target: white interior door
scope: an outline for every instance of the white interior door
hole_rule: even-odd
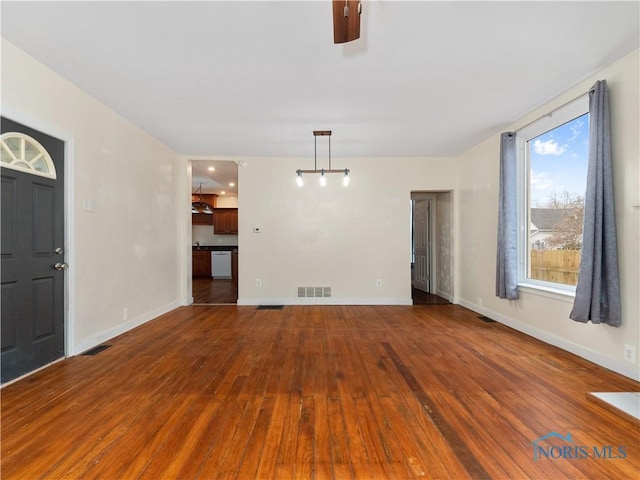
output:
[[[415,200],[413,208],[413,230],[414,260],[415,264],[412,282],[413,287],[426,292],[430,292],[430,253],[429,249],[430,227],[430,200]]]

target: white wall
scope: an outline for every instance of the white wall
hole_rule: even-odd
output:
[[[180,199],[188,194],[187,173],[177,154],[67,81],[8,42],[2,40],[2,101],[3,115],[66,141],[67,189],[67,215],[68,309],[67,354],[77,353],[180,305],[185,293],[182,286],[186,268],[181,253],[181,244],[188,235],[179,227],[187,224],[187,212],[179,211]],[[83,200],[91,200],[93,212],[83,211]],[[128,309],[128,319],[124,318],[124,308]]]
[[[221,195],[216,198],[216,208],[238,208],[238,200],[237,196],[225,195]]]
[[[456,161],[452,159],[406,158],[347,159],[333,158],[334,168],[350,167],[351,185],[342,187],[340,174],[330,175],[327,187],[319,187],[317,175],[305,175],[305,187],[297,187],[295,180],[295,170],[309,164],[310,159],[285,159],[259,158],[245,160],[239,171],[239,304],[277,303],[286,304],[305,303],[295,297],[297,286],[332,286],[332,299],[309,299],[306,303],[367,304],[411,304],[410,259],[410,191],[441,190],[455,190],[457,180]],[[260,227],[262,233],[252,233],[253,227]],[[382,279],[382,287],[376,287],[376,279]],[[262,287],[256,287],[256,278],[262,281]]]
[[[639,102],[638,51],[635,51],[509,127],[505,131],[516,129],[586,91],[599,79],[606,79],[609,87],[611,104],[612,145],[622,302],[623,324],[619,329],[605,325],[582,324],[569,320],[568,316],[572,306],[572,299],[561,299],[525,291],[518,301],[501,300],[495,297],[495,272],[499,163],[499,135],[495,135],[462,155],[460,161],[460,261],[462,272],[460,288],[461,303],[488,316],[631,377],[638,378],[638,354],[640,350],[640,304],[639,209],[632,205],[640,203],[638,133],[640,128],[638,109]],[[636,347],[636,360],[634,364],[623,361],[623,350],[625,343]]]

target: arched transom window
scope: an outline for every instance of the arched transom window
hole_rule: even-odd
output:
[[[54,164],[50,156],[43,146],[30,136],[16,132],[8,132],[0,135],[0,160],[2,167],[20,171],[53,179],[56,179],[56,172]]]

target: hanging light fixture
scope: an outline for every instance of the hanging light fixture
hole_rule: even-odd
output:
[[[350,182],[349,173],[349,169],[345,168],[344,171],[343,184],[344,186],[348,186]]]
[[[200,199],[199,201],[192,202],[192,213],[196,213],[213,214],[212,206],[208,203],[203,201],[202,196],[202,183],[199,187],[193,194],[192,196],[199,195]]]
[[[327,174],[334,173],[340,173],[344,175],[343,180],[343,185],[348,187],[350,179],[349,176],[350,171],[348,168],[340,169],[331,169],[331,131],[323,130],[321,131],[313,131],[314,137],[314,169],[297,169],[296,172],[297,176],[296,181],[297,185],[301,187],[304,185],[303,174],[320,174],[320,185],[324,187],[327,185]],[[317,169],[317,136],[329,136],[328,161],[328,169]]]
[[[322,169],[321,172],[320,181],[320,185],[324,187],[327,183],[324,169]]]

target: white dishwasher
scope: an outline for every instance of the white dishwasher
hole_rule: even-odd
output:
[[[212,251],[211,254],[212,278],[230,279],[232,278],[231,271],[231,251]]]

